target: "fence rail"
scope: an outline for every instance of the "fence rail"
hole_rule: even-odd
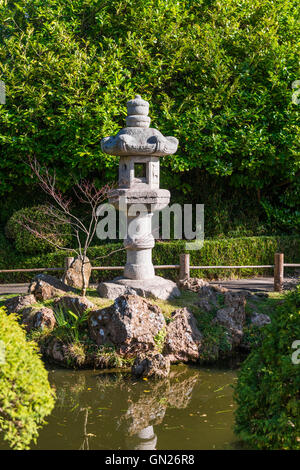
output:
[[[155,265],[154,269],[179,269],[179,279],[190,278],[190,270],[195,269],[202,269],[206,270],[211,269],[243,269],[266,268],[274,268],[274,291],[282,292],[284,273],[284,267],[300,267],[300,263],[284,263],[284,255],[281,253],[275,253],[274,258],[274,264],[266,265],[232,265],[198,266],[190,266],[190,254],[180,254],[180,264],[168,265]],[[63,271],[70,266],[70,262],[71,258],[66,258],[65,267],[28,268],[12,269],[8,269],[0,270],[0,273],[33,272],[42,272]],[[101,271],[110,270],[112,271],[117,270],[123,270],[125,266],[97,266],[92,268],[92,270],[97,270]]]

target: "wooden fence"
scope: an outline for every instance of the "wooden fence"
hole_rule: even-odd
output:
[[[274,291],[281,292],[283,288],[284,274],[284,267],[300,267],[300,264],[294,263],[284,263],[284,253],[275,253],[274,258],[274,264],[270,265],[229,265],[207,266],[190,266],[190,254],[181,254],[180,257],[179,264],[169,265],[155,265],[154,269],[179,269],[179,279],[183,280],[190,277],[190,270],[195,269],[235,269],[274,268]],[[31,268],[18,269],[0,270],[0,273],[29,272],[39,272],[64,271],[70,264],[73,258],[65,258],[65,267]],[[92,270],[123,270],[125,266],[97,266],[92,268]]]

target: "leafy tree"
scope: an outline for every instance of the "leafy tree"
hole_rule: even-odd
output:
[[[245,442],[258,449],[300,449],[300,365],[291,359],[293,354],[297,356],[297,352],[293,350],[293,342],[300,340],[300,285],[297,290],[287,294],[285,300],[277,309],[272,318],[272,323],[265,328],[265,336],[259,349],[253,351],[244,362],[241,369],[235,391],[235,396],[238,406],[236,413],[236,432]]]
[[[246,200],[252,194],[272,205],[281,205],[293,208],[299,203],[296,197],[291,207],[290,189],[299,192],[299,105],[292,101],[293,84],[299,77],[300,26],[298,0],[229,0],[225,2],[213,0],[77,0],[7,0],[0,4],[0,49],[1,79],[5,81],[7,89],[7,103],[0,106],[0,142],[1,148],[0,175],[2,196],[32,183],[29,170],[22,162],[26,156],[36,157],[42,165],[56,167],[61,189],[67,190],[71,185],[73,173],[82,177],[93,175],[100,185],[116,177],[117,158],[102,154],[100,143],[101,137],[116,133],[124,123],[126,101],[138,92],[151,102],[150,112],[153,124],[165,134],[178,136],[180,145],[177,155],[162,160],[162,180],[176,194],[186,194],[191,199],[202,202],[199,188],[207,175],[228,187],[243,188],[235,198]],[[290,230],[289,222],[283,226]]]
[[[13,314],[8,316],[3,308],[0,308],[0,433],[13,449],[28,449],[32,440],[35,442],[38,435],[39,428],[45,423],[44,418],[51,413],[54,406],[54,393],[50,386],[47,373],[37,351],[37,347],[35,343],[27,341],[25,331],[17,322],[17,317]]]

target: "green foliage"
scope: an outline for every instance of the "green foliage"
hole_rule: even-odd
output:
[[[300,449],[300,365],[292,363],[292,343],[300,338],[300,285],[296,290],[287,294],[284,301],[278,306],[272,317],[272,323],[264,328],[264,336],[260,347],[253,350],[243,364],[240,372],[235,390],[235,399],[238,405],[236,413],[236,431],[240,438],[253,447],[260,449]]]
[[[257,348],[262,345],[262,340],[264,336],[264,329],[251,324],[248,325],[243,328],[243,344],[248,345],[246,346],[252,350]]]
[[[41,205],[37,206],[24,208],[14,213],[6,224],[5,232],[7,237],[13,240],[15,245],[16,250],[22,253],[31,254],[47,252],[52,251],[56,249],[53,243],[63,247],[68,246],[71,239],[71,229],[70,225],[60,223],[52,218],[51,220],[48,214],[45,212],[46,206]],[[28,225],[39,233],[46,236],[52,243],[37,236],[26,228],[23,224]]]
[[[217,361],[220,358],[225,358],[227,353],[231,351],[231,346],[228,340],[227,335],[226,328],[219,324],[213,322],[216,312],[216,308],[214,311],[207,313],[208,312],[203,312],[196,314],[196,317],[199,329],[203,336],[201,343],[200,354],[199,359],[200,363],[204,363]],[[221,308],[221,305],[218,306]]]
[[[86,349],[85,345],[78,341],[73,342],[69,343],[65,346],[65,354],[67,361],[68,365],[72,367],[83,366],[86,360]]]
[[[270,226],[272,225],[275,229],[284,229],[289,230],[296,229],[298,232],[300,229],[300,210],[295,210],[295,207],[299,209],[300,192],[300,188],[299,186],[298,197],[298,201],[288,207],[284,203],[279,207],[274,207],[270,202],[266,200],[261,202],[267,216],[267,222]]]
[[[4,346],[4,359],[0,365],[0,429],[4,438],[13,449],[28,449],[32,440],[35,442],[38,435],[39,428],[45,423],[44,417],[50,414],[54,405],[54,393],[48,381],[48,375],[38,354],[35,343],[26,341],[25,331],[19,326],[15,315],[8,316],[3,308],[0,308],[0,340]]]
[[[191,265],[272,265],[274,262],[274,253],[279,252],[284,253],[286,262],[296,263],[300,261],[300,238],[294,237],[249,237],[235,238],[220,240],[208,240],[204,242],[204,246],[201,250],[191,251]],[[227,269],[222,270],[218,269],[202,270],[192,270],[192,276],[213,278],[234,276],[241,277],[250,277],[260,275],[273,275],[273,269],[246,269]]]
[[[274,252],[284,252],[286,262],[293,263],[300,263],[300,238],[294,237],[277,237],[251,237],[216,240],[206,240],[202,249],[190,251],[191,265],[239,265],[274,264]],[[0,244],[0,269],[50,267],[63,267],[65,256],[72,256],[72,252],[58,251],[37,256],[26,256],[17,253],[7,246],[3,251]],[[126,261],[126,250],[116,251],[122,248],[122,243],[108,243],[102,245],[90,247],[88,251],[88,256],[93,266],[123,266]],[[169,242],[157,242],[153,251],[153,261],[155,265],[174,264],[179,263],[179,255],[184,252],[184,241],[171,241]],[[239,277],[248,277],[265,274],[272,275],[272,269],[211,269],[207,270],[191,270],[191,276],[196,277],[202,277],[210,279],[234,276]],[[0,273],[0,281],[5,282],[22,282],[31,280],[34,273]],[[108,280],[116,276],[116,271],[92,271],[92,281]],[[178,270],[158,270],[156,274],[175,280],[178,276]]]
[[[44,165],[52,164],[57,170],[59,186],[65,190],[71,187],[73,174],[84,176],[93,175],[98,182],[116,179],[117,158],[103,154],[99,144],[102,137],[116,133],[124,123],[126,101],[138,92],[151,102],[152,123],[166,135],[179,137],[180,145],[177,155],[162,160],[162,179],[170,189],[203,203],[199,189],[204,174],[239,189],[239,195],[246,189],[266,195],[277,207],[283,186],[285,194],[293,184],[299,189],[299,107],[292,102],[292,83],[299,78],[299,12],[297,0],[230,0],[226,1],[122,0],[96,1],[74,0],[19,0],[14,2],[2,2],[0,9],[0,47],[1,79],[5,81],[7,90],[7,103],[0,106],[0,130],[1,154],[0,169],[1,191],[3,195],[33,185],[30,171],[23,161],[28,156],[34,156]]]
[[[69,310],[65,310],[61,308],[57,308],[55,312],[55,316],[57,324],[53,332],[54,336],[62,340],[68,340],[66,341],[71,342],[77,343],[81,340],[82,336],[86,334],[87,330],[88,310],[85,310],[82,315],[77,314]]]
[[[134,358],[125,358],[117,354],[117,353],[114,347],[110,345],[101,345],[103,346],[98,346],[96,350],[94,359],[96,367],[101,368],[126,368],[131,366],[134,362]]]
[[[157,351],[161,353],[163,349],[165,341],[166,333],[166,328],[164,327],[155,335],[154,340]]]
[[[58,339],[63,346],[64,354],[64,364],[68,367],[73,368],[92,367],[103,368],[128,367],[133,361],[123,358],[117,354],[114,347],[108,345],[98,346],[90,339],[88,331],[88,321],[89,311],[87,310],[81,315],[75,313],[70,310],[64,310],[60,308],[55,311],[55,316],[57,324],[52,332],[40,333],[32,332],[31,337],[39,344],[42,349],[54,337]]]

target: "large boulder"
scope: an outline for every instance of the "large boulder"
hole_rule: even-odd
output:
[[[131,371],[132,375],[139,378],[151,377],[154,378],[163,378],[168,377],[170,370],[170,358],[166,357],[159,353],[150,353],[146,354],[138,354],[133,364]]]
[[[68,269],[65,272],[63,278],[63,282],[69,286],[80,289],[84,287],[88,287],[92,269],[91,263],[87,257],[85,256],[83,266],[83,274],[82,271],[82,260],[79,258],[75,258]]]
[[[22,311],[25,308],[35,303],[36,303],[36,298],[31,294],[27,295],[19,295],[12,298],[6,300],[3,305],[5,306],[9,314],[10,313],[18,313]]]
[[[186,308],[182,308],[174,311],[170,322],[167,326],[163,352],[163,354],[168,356],[171,362],[182,362],[197,361],[199,357],[199,350],[201,343],[202,336],[197,326],[196,320],[193,314]]]
[[[182,294],[174,281],[157,276],[156,275],[153,279],[143,280],[126,279],[122,277],[116,278],[112,281],[100,283],[97,288],[99,295],[104,298],[115,299],[122,295],[128,294],[137,295],[141,297],[148,298],[165,300],[169,300],[178,297]]]
[[[220,324],[225,327],[228,333],[228,340],[232,347],[238,346],[241,342],[243,335],[243,328],[245,324],[246,316],[245,307],[246,303],[246,299],[244,295],[239,293],[233,293],[228,291],[224,295],[224,307],[218,310],[214,321]]]
[[[22,318],[21,322],[25,327],[27,331],[34,329],[42,329],[42,330],[46,328],[51,330],[56,326],[56,321],[54,313],[52,309],[45,307],[37,308],[39,307],[27,307],[22,312]]]
[[[90,310],[95,308],[95,305],[86,298],[85,297],[73,296],[64,295],[54,301],[54,309],[56,310],[61,308],[63,310],[70,310],[77,315],[81,316],[86,310]]]
[[[97,290],[99,294],[100,297],[110,299],[115,299],[122,295],[131,293],[126,286],[116,283],[118,282],[102,282],[98,284]]]
[[[55,277],[50,275],[44,274],[39,274],[35,276],[29,287],[28,294],[33,294],[38,301],[42,301],[50,299],[58,296],[63,295],[67,292],[72,292],[70,291],[77,292],[73,287],[68,286],[61,281]]]
[[[110,307],[99,310],[93,311],[89,318],[89,329],[91,337],[95,340],[98,345],[110,344],[114,346],[119,354],[130,357],[134,356],[138,353],[152,351],[156,349],[156,335],[162,331],[166,326],[165,320],[160,308],[143,298],[133,295],[123,295],[115,299],[114,304]]]

